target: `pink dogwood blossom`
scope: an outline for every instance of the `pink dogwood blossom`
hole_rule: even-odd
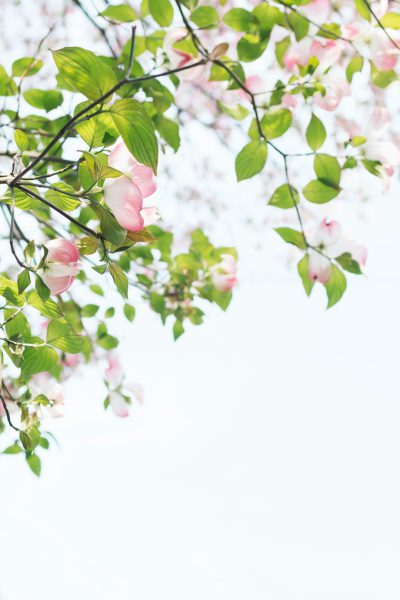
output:
[[[79,250],[73,242],[63,239],[58,238],[53,240],[48,241],[45,245],[48,251],[43,269],[41,270],[40,274],[51,293],[57,295],[69,289],[73,282],[79,270]]]
[[[347,81],[330,73],[321,76],[319,80],[326,90],[324,95],[320,93],[315,94],[314,99],[315,103],[322,109],[328,111],[334,111],[338,106],[344,97],[350,95],[351,91],[350,85]]]
[[[350,253],[354,259],[362,266],[366,266],[367,252],[364,247],[349,240],[343,237],[340,224],[336,221],[331,221],[324,219],[308,237],[310,243],[315,249],[310,250],[308,258],[308,275],[311,281],[317,281],[324,284],[330,280],[332,273],[331,259],[336,258],[344,253]]]
[[[157,209],[153,207],[143,208],[143,199],[148,197],[156,191],[157,185],[152,169],[138,162],[131,154],[123,142],[121,140],[112,150],[109,157],[109,165],[123,173],[121,177],[105,179],[104,188],[104,200],[121,226],[129,231],[137,232],[157,221],[159,217]]]
[[[223,254],[221,262],[215,265],[210,268],[212,283],[218,291],[226,292],[231,291],[237,282],[237,266],[235,258],[229,254]]]

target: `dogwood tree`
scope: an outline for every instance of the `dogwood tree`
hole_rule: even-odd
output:
[[[243,141],[234,161],[237,182],[263,176],[273,164],[275,173],[265,180],[266,211],[274,211],[281,223],[274,229],[283,242],[296,247],[298,278],[309,296],[315,284],[325,286],[329,308],[342,299],[349,275],[361,275],[366,262],[367,250],[329,216],[329,207],[350,188],[356,173],[379,179],[386,190],[400,160],[400,153],[393,127],[389,96],[398,84],[397,62],[400,49],[400,13],[397,2],[358,0],[280,0],[262,1],[144,0],[140,3],[104,3],[101,9],[81,0],[71,0],[62,7],[88,21],[103,50],[88,37],[81,46],[61,45],[50,50],[45,39],[35,40],[37,51],[0,66],[2,186],[1,207],[5,240],[0,278],[1,314],[1,346],[0,428],[12,439],[4,453],[24,455],[34,474],[41,474],[40,452],[49,447],[46,419],[65,415],[63,382],[82,363],[97,362],[105,383],[105,407],[121,418],[128,415],[132,399],[142,400],[141,388],[127,384],[116,353],[119,341],[112,332],[112,317],[126,319],[127,329],[135,317],[135,303],[140,296],[172,329],[175,340],[183,334],[187,323],[201,325],[207,301],[227,309],[237,278],[237,254],[234,248],[222,246],[201,228],[192,229],[186,248],[174,242],[174,226],[163,225],[162,208],[151,199],[158,186],[159,156],[180,152],[180,137],[193,119],[231,146],[230,132],[239,133]],[[121,297],[120,304],[108,306],[103,287],[111,281]]]

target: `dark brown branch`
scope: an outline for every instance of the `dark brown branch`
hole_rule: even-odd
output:
[[[10,413],[7,406],[6,402],[3,395],[0,392],[0,400],[2,404],[6,417],[8,423],[10,427],[16,431],[21,431],[15,426],[14,426],[11,420]]]

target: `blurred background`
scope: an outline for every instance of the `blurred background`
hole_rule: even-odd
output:
[[[195,123],[179,155],[163,158],[157,201],[165,222],[182,226],[182,234],[196,224],[208,225],[215,243],[239,246],[239,285],[227,314],[207,306],[206,324],[191,329],[174,344],[169,328],[161,329],[158,317],[138,302],[136,322],[114,324],[114,333],[124,338],[118,353],[129,379],[144,386],[144,405],[133,405],[130,418],[123,420],[103,411],[104,386],[102,372],[82,366],[66,385],[69,411],[65,418],[48,422],[60,445],[43,457],[43,474],[38,481],[27,468],[22,457],[0,456],[0,600],[87,600],[188,600],[266,600],[397,600],[400,596],[400,485],[399,481],[400,413],[398,376],[400,311],[399,260],[400,252],[398,182],[385,194],[369,175],[351,182],[354,190],[330,207],[316,207],[317,215],[338,218],[346,231],[368,247],[367,277],[349,277],[349,288],[340,304],[327,311],[324,289],[316,289],[308,300],[296,272],[296,250],[287,250],[271,228],[278,213],[264,205],[275,186],[267,178],[277,177],[273,164],[260,181],[235,184],[231,149],[217,145],[214,131],[200,133]],[[373,197],[368,203],[357,202],[366,187]],[[193,188],[200,189],[205,204],[195,196]],[[7,61],[17,56],[10,46]],[[199,166],[199,150],[207,155]],[[69,28],[70,33],[79,37],[79,29]],[[29,13],[23,13],[19,33]],[[13,26],[6,26],[8,40]]]

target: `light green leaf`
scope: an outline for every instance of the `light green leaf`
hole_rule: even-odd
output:
[[[29,143],[26,133],[19,129],[16,129],[14,133],[14,139],[17,146],[21,152],[24,152],[28,149]]]
[[[275,207],[283,209],[287,209],[294,208],[294,206],[298,204],[299,200],[299,195],[296,189],[288,184],[283,184],[276,189],[269,200],[268,204]]]
[[[33,88],[24,92],[23,96],[26,101],[32,106],[36,108],[44,110],[48,112],[58,107],[62,104],[63,100],[63,96],[61,92],[57,90],[49,90],[33,89]]]
[[[191,21],[196,24],[200,28],[205,28],[209,29],[213,28],[217,26],[219,21],[219,16],[218,12],[214,7],[210,6],[198,6],[191,14]]]
[[[58,355],[55,349],[46,346],[34,348],[29,347],[25,348],[23,355],[23,361],[21,369],[21,375],[23,379],[29,379],[32,375],[37,373],[51,370],[58,362]],[[35,341],[36,341],[36,338],[31,338]]]
[[[262,117],[261,123],[262,129],[267,139],[273,139],[282,136],[289,128],[292,122],[292,115],[290,110],[284,108],[282,109],[274,109],[270,111]]]
[[[100,97],[116,85],[117,81],[115,74],[109,65],[103,60],[91,52],[82,48],[76,47],[68,47],[54,51],[53,56],[61,78],[61,82],[69,88],[79,91],[88,98],[94,100]]]
[[[267,146],[265,142],[261,141],[254,141],[246,145],[239,153],[236,158],[235,165],[237,180],[240,181],[252,177],[260,172],[264,168],[267,158]]]
[[[338,161],[335,157],[329,155],[323,154],[319,154],[315,156],[314,163],[314,169],[317,176],[320,181],[327,185],[335,188],[339,188],[340,181],[341,175],[341,170],[340,165]]]
[[[117,288],[121,295],[126,298],[128,295],[128,279],[125,273],[118,264],[114,263],[110,263],[109,268],[110,273]]]
[[[318,150],[323,144],[326,138],[326,131],[324,126],[321,120],[313,113],[311,119],[307,127],[306,134],[306,139],[308,144],[310,148],[314,151]]]
[[[47,335],[46,340],[48,344],[65,352],[73,354],[79,353],[81,351],[83,344],[83,338],[74,332],[66,321],[56,320],[52,320],[49,324],[47,330]]]
[[[131,22],[137,20],[137,15],[133,8],[126,4],[117,4],[119,5],[108,6],[103,12],[99,13],[104,17],[112,21],[121,22]]]
[[[24,77],[31,76],[37,73],[43,66],[43,61],[32,57],[26,57],[15,60],[12,65],[12,73],[13,77]]]
[[[148,0],[149,11],[151,15],[158,24],[162,27],[167,27],[171,24],[174,15],[174,11],[170,0]]]
[[[288,227],[281,227],[279,228],[275,228],[275,230],[285,242],[292,244],[299,248],[304,250],[307,246],[305,241],[304,236],[301,231],[298,231]]]
[[[323,204],[328,202],[334,198],[339,194],[340,189],[335,188],[328,185],[319,180],[313,180],[307,184],[303,190],[303,194],[307,200],[313,203],[319,204]]]
[[[158,154],[158,145],[153,124],[147,113],[143,107],[138,101],[131,99],[123,99],[115,102],[110,109],[115,125],[129,150],[138,161],[152,168],[155,173],[157,172]]]
[[[26,459],[27,463],[32,472],[38,477],[40,476],[41,472],[41,461],[39,457],[35,454],[27,454]]]
[[[306,254],[299,262],[297,266],[298,272],[303,284],[305,291],[308,296],[310,295],[313,288],[315,282],[310,279],[308,273],[308,260],[309,260]]]
[[[233,8],[224,15],[223,20],[228,26],[237,31],[242,32],[246,32],[250,31],[252,27],[257,23],[257,19],[252,13],[245,9],[241,8]]]
[[[342,297],[346,289],[347,285],[346,277],[342,272],[336,265],[332,264],[332,273],[330,278],[328,282],[324,284],[327,293],[328,299],[328,303],[327,308],[331,307],[339,301]]]
[[[389,12],[387,13],[381,17],[380,21],[383,26],[383,27],[396,30],[400,29],[400,13],[393,12]]]

